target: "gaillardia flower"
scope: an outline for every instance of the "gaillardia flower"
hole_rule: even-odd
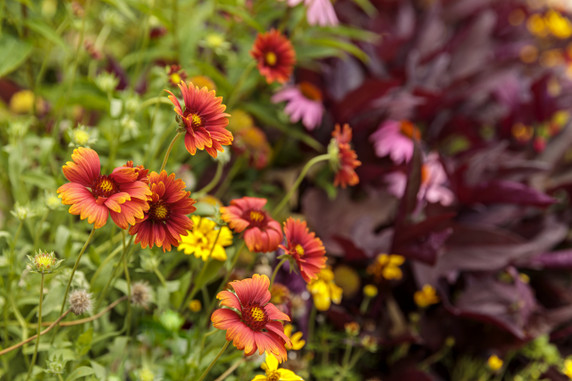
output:
[[[197,150],[206,150],[213,158],[217,158],[217,151],[223,152],[223,145],[230,145],[233,140],[233,134],[225,128],[229,122],[227,117],[231,116],[223,111],[227,108],[222,102],[222,97],[216,97],[215,91],[210,91],[205,87],[200,89],[190,82],[188,86],[183,80],[179,85],[184,99],[184,110],[181,106],[178,100],[172,92],[165,90],[170,94],[168,97],[175,106],[174,110],[179,116],[186,131],[185,138],[185,146],[187,150],[191,155],[195,155]]]
[[[249,250],[259,252],[270,252],[276,250],[282,240],[283,236],[280,224],[269,216],[269,215],[263,208],[267,201],[265,198],[244,197],[243,198],[232,200],[229,207],[221,207],[221,217],[235,233],[240,233],[244,231],[244,240]]]
[[[97,152],[89,148],[79,147],[72,152],[72,162],[68,162],[63,167],[64,175],[70,182],[59,187],[57,191],[64,205],[71,205],[69,212],[74,215],[79,215],[82,220],[87,218],[89,224],[93,223],[96,229],[102,227],[106,224],[109,214],[120,228],[125,229],[136,223],[136,219],[143,218],[144,214],[149,208],[147,198],[151,193],[145,181],[141,167],[133,168],[132,164],[115,168],[110,175],[102,175],[100,162]]]
[[[257,66],[261,75],[266,78],[267,83],[277,82],[281,83],[285,83],[291,76],[296,59],[295,52],[291,43],[287,38],[282,35],[279,31],[272,29],[269,33],[258,34],[253,47],[250,53],[257,62]]]
[[[295,220],[289,217],[284,224],[284,232],[286,239],[286,245],[279,246],[284,249],[285,253],[291,256],[296,262],[305,281],[308,282],[318,277],[318,273],[325,267],[326,262],[325,249],[320,239],[315,236],[315,233],[310,232],[305,221]]]
[[[287,359],[287,353],[285,345],[291,345],[290,339],[285,335],[282,321],[291,321],[287,314],[280,312],[274,304],[270,303],[271,295],[268,289],[270,282],[268,277],[264,275],[254,274],[253,277],[238,281],[229,282],[234,292],[226,290],[217,293],[217,299],[221,300],[219,309],[213,312],[211,318],[214,327],[226,331],[226,340],[231,341],[236,348],[244,351],[248,357],[258,350],[260,355],[265,352],[275,355],[280,363]]]
[[[191,220],[187,215],[197,210],[193,205],[196,201],[190,197],[190,191],[185,191],[185,183],[181,180],[175,178],[175,174],[167,175],[167,171],[162,171],[161,173],[151,172],[149,176],[149,187],[152,193],[149,202],[149,210],[139,219],[135,225],[130,228],[129,233],[136,236],[135,243],[141,242],[142,248],[157,246],[162,247],[164,252],[171,250],[171,246],[178,246],[182,236],[187,235],[189,230],[191,230],[193,225]]]
[[[266,375],[258,375],[254,377],[251,381],[303,381],[303,379],[292,371],[287,369],[278,368],[279,363],[277,359],[271,354],[267,353],[266,355],[265,362],[260,366],[265,371]]]
[[[337,152],[337,160],[335,161],[334,166],[336,173],[334,181],[334,186],[340,185],[343,189],[348,185],[353,186],[359,184],[359,178],[354,169],[361,165],[361,163],[357,158],[357,154],[351,147],[352,132],[351,128],[348,124],[344,124],[342,129],[338,124],[336,124],[335,129],[332,134],[333,140],[329,147],[333,146]]]
[[[211,257],[216,260],[223,261],[227,259],[225,247],[231,245],[233,240],[232,233],[228,227],[223,226],[218,229],[215,222],[205,217],[193,215],[191,218],[193,223],[193,227],[186,236],[181,237],[181,241],[178,247],[178,251],[184,250],[184,253],[188,255],[192,254],[196,257],[206,261]]]
[[[289,117],[291,122],[295,123],[301,120],[302,124],[309,130],[315,129],[322,121],[324,109],[322,102],[322,93],[317,87],[310,83],[306,82],[302,82],[297,86],[286,86],[274,95],[271,99],[273,103],[278,103],[284,101],[288,102],[284,110]]]

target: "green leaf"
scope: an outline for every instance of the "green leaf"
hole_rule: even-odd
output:
[[[308,44],[313,45],[327,47],[331,47],[351,54],[365,63],[369,62],[369,57],[360,49],[355,45],[351,43],[342,41],[338,39],[330,38],[310,38],[305,40]]]
[[[87,354],[91,348],[93,339],[93,328],[89,328],[89,329],[81,334],[78,338],[76,342],[76,351],[78,355],[79,356],[83,356]]]
[[[92,360],[91,359],[90,363],[98,380],[107,380],[107,372],[105,368],[106,367],[104,367],[98,363]]]
[[[253,18],[245,11],[244,7],[238,7],[230,5],[220,5],[219,8],[223,11],[225,11],[229,13],[242,19],[243,22],[248,25],[255,29],[260,33],[265,32],[265,28]]]
[[[0,78],[8,74],[20,66],[32,52],[32,46],[26,42],[12,37],[6,34],[0,37],[0,50],[2,53],[2,58],[0,61]]]
[[[352,27],[348,26],[340,26],[333,27],[325,27],[320,29],[320,33],[327,33],[327,35],[337,35],[355,40],[373,43],[377,42],[380,38],[379,34],[357,28]]]
[[[73,371],[68,377],[65,381],[72,381],[80,378],[89,376],[94,374],[95,372],[92,367],[82,366]]]
[[[371,17],[375,16],[378,12],[374,5],[368,0],[353,0],[367,15]]]
[[[25,25],[29,28],[48,40],[49,40],[67,52],[69,45],[65,43],[65,41],[54,31],[52,27],[51,27],[39,18],[32,19],[26,21]]]
[[[200,273],[195,282],[195,290],[199,290],[203,287],[208,284],[217,277],[218,273],[225,263],[224,261],[211,260],[205,264],[206,268]]]

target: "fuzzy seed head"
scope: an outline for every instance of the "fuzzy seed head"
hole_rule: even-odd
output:
[[[140,306],[146,308],[150,300],[150,296],[151,292],[148,283],[144,282],[136,282],[132,285],[131,292],[131,302],[135,305]]]
[[[69,297],[70,307],[72,311],[75,315],[80,315],[87,312],[91,310],[92,306],[91,294],[85,290],[79,289],[81,290],[76,290],[70,293]]]

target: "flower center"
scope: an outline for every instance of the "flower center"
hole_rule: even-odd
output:
[[[258,223],[262,222],[264,219],[264,214],[260,211],[252,210],[254,211],[250,211],[250,218],[251,222]]]
[[[99,176],[95,181],[92,187],[92,193],[96,198],[101,197],[108,197],[118,192],[118,187],[113,180],[110,179],[106,176]]]
[[[148,214],[151,220],[155,221],[156,222],[161,222],[167,219],[169,215],[169,210],[167,206],[161,201],[157,201],[159,202],[151,203],[150,208]]]
[[[322,99],[322,94],[320,90],[315,86],[312,84],[308,82],[301,82],[298,86],[301,93],[307,98],[314,101],[321,101]]]
[[[266,375],[266,380],[269,381],[279,381],[281,376],[280,377],[280,373],[276,370],[275,370],[268,372]]]
[[[303,246],[302,246],[299,244],[297,244],[294,249],[295,249],[296,252],[300,257],[304,255],[305,254],[305,250],[304,250]]]
[[[400,132],[411,139],[418,140],[420,140],[420,132],[418,128],[414,126],[411,122],[407,121],[401,121],[400,126]]]
[[[202,127],[203,123],[202,119],[198,114],[194,113],[189,113],[186,117],[191,123],[192,128],[195,129],[201,127]]]
[[[277,61],[277,57],[275,53],[273,52],[267,52],[265,56],[265,61],[267,65],[272,66],[276,65]]]
[[[243,315],[243,319],[245,324],[255,331],[259,331],[263,329],[268,321],[268,317],[266,313],[262,308],[257,305],[251,306],[245,308]]]

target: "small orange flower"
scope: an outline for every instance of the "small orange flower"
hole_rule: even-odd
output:
[[[152,193],[149,202],[149,209],[142,218],[138,219],[137,223],[129,229],[129,234],[136,235],[135,243],[141,242],[142,248],[157,246],[162,247],[163,251],[170,251],[172,246],[177,247],[181,241],[181,237],[187,235],[189,230],[191,230],[193,225],[191,220],[187,215],[197,210],[193,205],[196,201],[190,197],[190,192],[185,190],[185,183],[181,180],[175,178],[175,174],[167,175],[166,170],[160,173],[152,172],[149,176],[149,187]]]
[[[326,262],[325,249],[320,239],[315,237],[315,233],[310,232],[305,221],[295,220],[289,217],[284,224],[284,232],[287,242],[287,246],[281,245],[280,247],[284,249],[287,254],[294,258],[300,269],[300,273],[306,282],[310,281],[317,278],[319,273],[325,266]]]
[[[336,143],[338,150],[338,159],[337,172],[334,181],[334,187],[339,185],[344,188],[348,185],[353,186],[359,184],[359,178],[355,170],[362,163],[357,159],[357,155],[351,147],[352,132],[351,128],[348,124],[344,124],[341,130],[339,124],[336,124],[334,132],[331,134]]]
[[[68,162],[63,167],[64,175],[70,182],[59,187],[57,191],[64,205],[71,205],[69,212],[74,215],[79,215],[82,220],[87,218],[89,224],[93,223],[96,229],[105,226],[109,215],[120,228],[125,229],[136,223],[136,218],[143,218],[144,212],[150,209],[146,199],[151,193],[145,181],[147,171],[141,166],[133,168],[133,163],[129,162],[124,166],[115,168],[110,175],[102,175],[100,162],[97,152],[89,148],[79,147],[72,152],[72,162]]]
[[[273,354],[281,363],[287,359],[286,345],[292,346],[291,340],[285,335],[282,321],[291,321],[287,314],[280,312],[274,304],[270,303],[271,295],[268,289],[270,281],[268,277],[264,275],[254,274],[252,278],[230,282],[233,292],[227,290],[217,293],[217,299],[221,300],[219,309],[213,312],[211,319],[214,327],[226,331],[226,340],[232,341],[236,348],[244,351],[248,357],[258,350],[260,354],[267,352]]]
[[[178,85],[182,92],[185,106],[184,111],[178,100],[172,92],[165,90],[170,94],[168,97],[175,106],[174,110],[179,116],[186,131],[185,138],[185,144],[186,148],[191,155],[195,155],[197,150],[206,150],[213,158],[217,158],[217,151],[223,152],[223,145],[228,145],[232,144],[233,136],[231,132],[225,129],[229,122],[227,117],[231,116],[223,111],[227,108],[222,102],[222,97],[216,97],[215,91],[210,91],[205,87],[200,89],[190,82],[188,86],[185,82],[181,81]]]
[[[269,32],[258,35],[251,51],[252,57],[257,60],[260,74],[266,78],[267,83],[277,82],[282,83],[287,82],[293,72],[293,68],[296,61],[296,56],[291,42],[278,31],[273,29]]]
[[[229,207],[221,207],[221,218],[228,223],[230,228],[236,233],[240,233],[244,231],[244,240],[249,250],[259,252],[270,252],[276,250],[282,240],[283,236],[280,224],[269,216],[269,215],[263,208],[267,201],[265,198],[244,197],[243,198],[232,200]]]

